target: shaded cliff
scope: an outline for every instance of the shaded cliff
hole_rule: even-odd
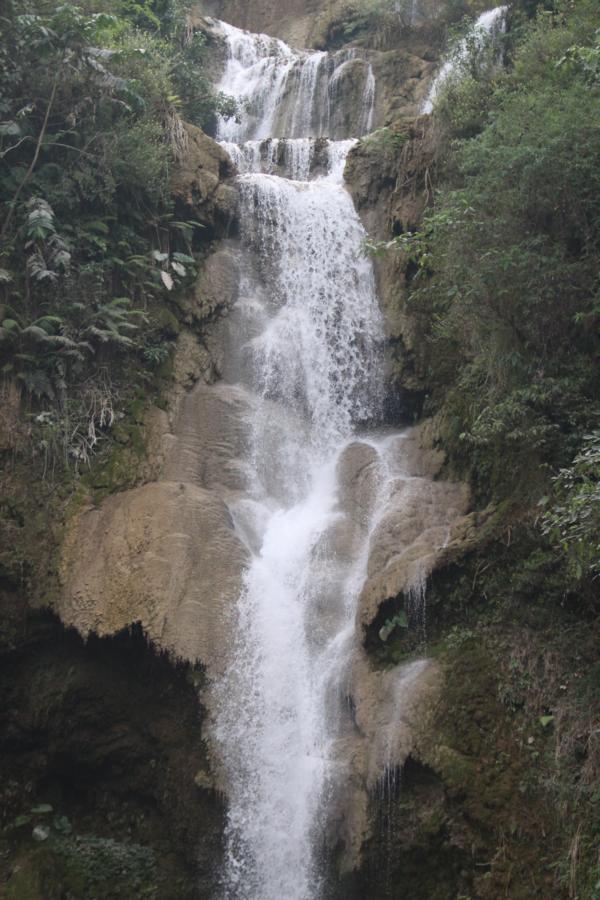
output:
[[[212,893],[218,879],[222,809],[218,797],[211,791],[206,754],[198,735],[203,720],[195,692],[202,673],[177,668],[150,647],[139,628],[104,641],[93,638],[87,645],[50,615],[29,615],[18,648],[0,658],[0,683],[4,702],[0,724],[0,755],[2,759],[2,847],[1,882],[8,900],[51,900],[68,895],[76,897],[203,897]]]
[[[13,417],[3,417],[3,432],[8,444],[1,476],[0,677],[4,702],[0,724],[0,756],[4,770],[1,886],[10,900],[72,897],[204,897],[217,891],[224,810],[213,783],[202,734],[204,714],[197,697],[204,677],[200,668],[178,666],[174,660],[149,643],[148,569],[127,571],[141,598],[138,606],[119,582],[108,627],[103,628],[97,614],[84,630],[87,642],[65,627],[64,562],[65,528],[86,513],[92,521],[102,501],[126,511],[128,499],[140,491],[142,507],[132,517],[141,529],[142,548],[148,520],[164,523],[152,550],[165,552],[165,496],[145,487],[162,469],[170,425],[193,384],[213,382],[219,365],[204,343],[206,323],[218,317],[228,305],[213,262],[207,263],[193,291],[179,295],[173,308],[164,310],[165,327],[176,348],[172,360],[124,411],[88,467],[46,470],[42,456],[29,463],[15,451],[17,435],[30,440],[31,427],[16,402]],[[204,243],[196,249],[209,257],[214,239],[235,227],[236,195],[228,185],[233,169],[229,157],[197,128],[186,125],[184,154],[172,177],[173,200],[180,217],[202,223]],[[105,586],[113,581],[123,549],[112,521],[113,545],[96,529],[82,600],[86,607],[96,565]],[[179,482],[171,488],[180,531],[181,495]],[[197,510],[199,489],[190,486],[186,495]],[[39,482],[34,495],[29,488],[32,470]],[[51,607],[63,614],[63,623],[44,610]],[[193,527],[189,541],[197,544],[198,528]],[[163,596],[177,597],[167,584]],[[114,637],[99,640],[101,632]],[[93,535],[86,520],[85,534]]]

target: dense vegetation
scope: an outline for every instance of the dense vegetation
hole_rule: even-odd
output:
[[[565,590],[586,586],[592,596],[600,559],[598,543],[599,397],[600,139],[600,10],[595,0],[557,1],[553,4],[513,3],[503,49],[505,67],[497,65],[497,47],[475,46],[445,86],[435,112],[440,152],[437,199],[419,234],[400,237],[397,242],[415,256],[420,268],[412,286],[411,307],[428,322],[430,412],[442,411],[446,441],[455,465],[471,477],[481,502],[510,498],[524,508],[539,509],[541,529],[564,556],[566,568]]]
[[[197,222],[177,221],[169,189],[170,172],[186,141],[182,118],[207,127],[225,99],[214,95],[204,71],[204,39],[186,29],[186,5],[180,0],[83,0],[78,6],[51,0],[4,0],[0,5],[0,236],[0,366],[5,404],[16,395],[30,410],[26,444],[51,460],[85,461],[134,391],[147,389],[169,357],[174,327],[167,300],[194,274]]]
[[[434,429],[448,458],[448,475],[470,481],[479,515],[477,533],[431,576],[427,592],[428,652],[437,656],[445,671],[447,710],[442,712],[430,740],[451,723],[455,733],[442,740],[484,775],[461,782],[459,805],[490,839],[489,869],[472,896],[600,898],[600,795],[598,578],[600,567],[600,400],[598,275],[600,265],[600,6],[596,0],[513,0],[507,5],[506,32],[491,40],[472,37],[473,17],[448,35],[448,45],[468,47],[439,94],[432,118],[394,122],[386,154],[395,153],[407,190],[396,189],[411,221],[413,196],[424,188],[428,210],[417,231],[407,231],[382,246],[399,249],[408,284],[407,312],[417,337],[413,360],[424,393],[424,416],[434,416]],[[383,643],[374,632],[370,649],[384,665],[407,658],[417,638],[400,626]],[[375,625],[398,624],[407,600],[395,597]],[[455,774],[441,767],[446,796],[456,797]],[[426,860],[443,867],[440,851]],[[451,830],[454,811],[442,821]]]

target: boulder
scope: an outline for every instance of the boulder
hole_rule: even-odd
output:
[[[219,145],[196,126],[186,123],[183,147],[173,172],[171,184],[172,193],[182,213],[221,234],[225,233],[231,226],[234,219],[237,201],[237,194],[233,186],[224,183],[235,174],[235,169],[229,156]]]
[[[146,485],[107,498],[100,508],[84,510],[71,524],[71,533],[65,544],[62,565],[64,588],[58,610],[63,622],[76,628],[82,634],[110,635],[139,622],[149,639],[175,657],[194,662],[201,660],[211,672],[221,671],[226,663],[232,612],[241,588],[241,573],[247,558],[247,551],[235,535],[227,505],[217,494],[192,484],[165,481]]]

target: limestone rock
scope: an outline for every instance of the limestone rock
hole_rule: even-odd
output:
[[[376,496],[376,465],[378,457],[376,449],[368,444],[356,441],[347,447],[340,458],[337,471],[340,495],[339,506],[350,518],[357,522],[366,523],[372,511]]]
[[[237,297],[239,281],[239,270],[236,256],[229,249],[219,249],[207,259],[194,288],[193,301],[190,311],[194,319],[201,323],[218,313],[224,313],[232,307]]]
[[[291,44],[299,47],[311,45],[315,38],[316,19],[320,16],[321,31],[323,19],[328,17],[328,12],[337,5],[336,0],[260,0],[250,3],[245,0],[200,0],[195,6],[195,16],[206,15],[215,16],[244,29],[255,32],[264,32],[281,38]]]
[[[242,388],[221,384],[209,387],[199,383],[195,390],[185,396],[182,401],[171,450],[164,471],[165,480],[192,484],[207,490],[232,491],[243,490],[247,484],[247,472],[242,462],[247,444],[247,421],[251,411],[249,396]]]
[[[174,356],[173,373],[173,379],[177,389],[190,390],[200,379],[210,384],[215,380],[213,360],[208,350],[191,331],[183,331],[178,339]]]
[[[197,20],[204,15],[215,16],[246,30],[265,33],[281,38],[293,46],[302,47],[325,47],[336,33],[336,26],[347,21],[351,6],[347,0],[251,0],[199,0],[193,6],[192,21]],[[443,0],[418,0],[413,5],[413,21],[415,25],[428,24],[435,19],[444,6]],[[404,26],[400,31],[408,31]]]
[[[357,646],[354,652],[348,676],[348,689],[354,711],[355,728],[337,743],[336,758],[344,760],[344,790],[338,793],[337,802],[331,810],[330,827],[333,842],[343,847],[339,861],[339,870],[342,875],[360,867],[365,846],[373,829],[370,801],[377,790],[382,778],[402,766],[410,754],[414,753],[420,734],[419,723],[423,708],[434,706],[442,688],[441,670],[433,661],[421,659],[386,671],[373,669],[363,649]]]
[[[382,513],[372,534],[366,581],[360,597],[360,619],[365,628],[372,622],[384,601],[418,589],[443,559],[448,547],[463,539],[473,525],[473,519],[467,515],[470,499],[469,488],[462,483],[434,479],[444,457],[427,445],[424,428],[408,430],[393,440],[398,466],[388,486],[389,495]],[[390,466],[394,467],[394,448],[393,446]]]
[[[363,140],[350,153],[345,172],[346,181],[367,232],[376,240],[389,241],[395,236],[417,230],[431,197],[431,173],[435,164],[437,141],[434,125],[429,117],[410,117],[396,121],[390,128],[381,129]],[[408,393],[422,394],[427,386],[426,342],[423,338],[424,326],[415,308],[407,309],[405,301],[411,270],[407,255],[398,250],[391,250],[374,260],[379,294],[386,320],[387,334],[391,340],[388,347],[387,370],[390,395],[402,397]]]
[[[172,192],[177,202],[183,207],[185,212],[206,226],[213,228],[217,226],[223,232],[228,228],[235,213],[235,191],[231,186],[223,185],[224,181],[234,175],[235,171],[228,154],[213,140],[195,126],[186,123],[185,128],[186,137],[185,148],[174,170],[171,185]]]
[[[84,634],[111,635],[139,621],[150,640],[176,657],[194,661],[201,659],[213,671],[220,671],[225,664],[231,612],[241,587],[241,572],[246,561],[246,550],[234,534],[228,507],[216,494],[194,485],[177,482],[158,482],[109,497],[99,509],[87,509],[72,524],[62,563],[64,587],[59,610],[62,621]]]

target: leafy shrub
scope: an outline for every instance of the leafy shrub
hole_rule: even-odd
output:
[[[429,377],[435,388],[430,410],[444,405],[447,438],[454,460],[471,470],[483,499],[524,489],[524,498],[537,499],[551,470],[567,464],[579,447],[583,434],[593,428],[598,416],[598,273],[600,255],[600,90],[589,83],[590,74],[577,53],[564,54],[582,34],[582,9],[586,11],[588,49],[596,46],[594,23],[600,25],[600,11],[583,0],[572,22],[566,7],[557,17],[543,16],[521,32],[520,43],[513,51],[514,67],[495,80],[479,82],[474,72],[463,91],[474,100],[453,115],[443,103],[441,114],[455,138],[445,162],[443,185],[419,235],[402,235],[394,243],[415,256],[419,264],[410,303],[429,320]],[[474,126],[466,126],[480,101],[486,115],[473,115]]]
[[[597,576],[600,571],[600,432],[596,431],[585,436],[583,447],[575,457],[571,466],[561,470],[554,480],[552,502],[543,519],[543,530],[566,555],[575,579],[580,580],[586,576]],[[542,502],[543,507],[548,505],[549,498],[545,497]]]
[[[86,421],[94,430],[95,413],[89,414],[89,397],[113,390],[111,405],[122,392],[118,386],[147,381],[171,351],[153,331],[151,311],[168,303],[168,296],[196,273],[192,247],[199,224],[174,220],[168,180],[174,159],[181,150],[181,111],[204,123],[224,101],[214,96],[205,71],[202,39],[186,40],[185,4],[177,0],[82,0],[79,5],[63,4],[55,0],[6,0],[0,40],[0,66],[4,70],[0,107],[0,369],[4,377],[17,383],[34,412],[57,424],[46,444],[53,447],[62,434],[64,456],[87,459],[106,429],[106,418],[85,447],[68,423]],[[113,375],[107,383],[104,374],[108,365]],[[73,406],[75,400],[83,405],[78,413]]]

